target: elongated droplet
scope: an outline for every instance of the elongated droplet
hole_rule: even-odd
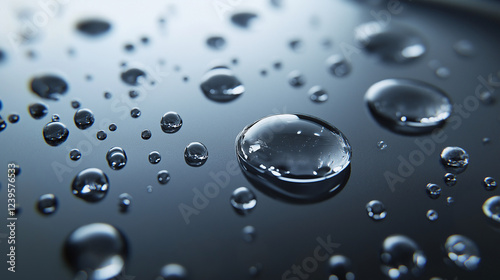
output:
[[[109,31],[111,27],[110,23],[104,20],[100,19],[86,19],[77,23],[77,27],[76,25],[77,30],[83,34],[90,36],[98,36],[104,34]]]

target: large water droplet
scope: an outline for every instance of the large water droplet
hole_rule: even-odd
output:
[[[77,29],[82,33],[89,36],[96,36],[101,35],[109,31],[112,25],[108,22],[100,19],[86,19],[77,23]]]
[[[367,52],[377,55],[382,61],[393,63],[404,63],[420,57],[426,53],[426,47],[419,33],[409,26],[394,22],[387,24],[375,21],[373,21],[361,25],[355,29],[355,36],[357,41],[363,45]]]
[[[500,196],[492,196],[485,201],[482,206],[483,213],[489,218],[498,223],[500,223]]]
[[[158,182],[163,185],[167,184],[170,180],[171,179],[170,174],[167,170],[162,170],[158,172],[157,177]]]
[[[247,177],[259,189],[275,197],[298,202],[311,202],[325,199],[335,194],[346,182],[349,177],[350,169],[351,147],[347,139],[338,129],[327,123],[314,117],[295,114],[282,114],[263,118],[244,128],[236,140],[236,149],[239,162]]]
[[[426,187],[426,191],[428,196],[433,199],[437,199],[440,196],[441,192],[441,187],[435,184],[429,183]]]
[[[225,67],[217,67],[211,69],[203,76],[202,81],[200,86],[203,93],[211,100],[218,102],[228,102],[234,100],[245,92],[245,88],[241,82],[236,78],[231,70]]]
[[[352,271],[352,264],[350,260],[346,257],[342,255],[335,255],[330,257],[328,263],[328,267],[330,275],[328,279],[331,280],[353,280],[355,279],[355,275]]]
[[[196,167],[202,166],[207,161],[208,157],[208,151],[205,145],[199,142],[193,142],[189,144],[185,147],[184,154],[184,158],[186,163],[191,166]]]
[[[257,200],[253,192],[249,189],[245,187],[240,187],[236,189],[235,189],[232,194],[230,200],[230,202],[235,211],[239,214],[243,215],[248,213],[255,208],[256,204],[257,204]]]
[[[328,58],[326,62],[327,66],[328,69],[331,74],[337,77],[343,77],[350,73],[351,69],[351,66],[342,55],[333,55]]]
[[[28,110],[32,118],[36,119],[40,119],[46,116],[48,112],[48,109],[46,105],[42,103],[35,103],[28,106]]]
[[[318,103],[322,103],[328,100],[328,93],[320,86],[313,86],[308,92],[309,97],[311,101]]]
[[[369,217],[376,221],[381,220],[385,218],[387,214],[386,209],[383,203],[377,200],[372,200],[365,206],[367,213]]]
[[[40,213],[47,215],[52,214],[57,210],[58,201],[56,197],[52,194],[45,194],[41,196],[40,196],[38,200],[37,206]]]
[[[75,112],[74,118],[74,122],[77,127],[78,128],[83,130],[88,128],[92,126],[95,120],[94,115],[91,110],[84,108],[85,109],[80,109]]]
[[[57,95],[65,94],[68,89],[68,85],[65,80],[64,80],[58,76],[52,75],[44,75],[42,76],[34,77],[31,81],[31,87],[32,91],[42,98],[47,99],[54,100],[58,100]]]
[[[180,115],[175,112],[166,112],[162,117],[160,123],[161,129],[166,133],[174,133],[178,131],[182,126],[183,122],[180,116]]]
[[[445,121],[450,115],[452,111],[451,101],[443,91],[429,84],[420,81],[408,79],[387,79],[376,83],[369,88],[365,95],[365,100],[374,118],[382,125],[398,133],[420,134],[430,132],[437,127],[443,125]]]
[[[148,156],[148,159],[151,164],[158,164],[161,160],[161,156],[159,152],[155,151],[151,152]]]
[[[141,77],[145,78],[146,77],[146,73],[145,72],[141,70],[136,68],[133,68],[121,73],[121,78],[123,82],[129,85],[134,86],[138,85],[139,83],[138,79]]]
[[[77,174],[72,183],[72,193],[76,196],[88,202],[96,202],[102,200],[106,195],[109,188],[109,183],[107,175],[101,170],[96,168],[89,168],[84,170]]]
[[[163,280],[183,280],[187,279],[187,271],[182,265],[178,264],[168,264],[163,267],[162,268],[160,274]]]
[[[442,164],[444,165],[446,169],[454,172],[455,173],[459,173],[463,172],[467,168],[469,160],[469,156],[467,152],[463,149],[459,147],[447,147],[442,150],[441,155],[440,154]]]
[[[127,161],[127,157],[125,152],[122,148],[118,147],[114,147],[109,150],[108,151],[106,157],[108,164],[113,170],[119,170],[123,168],[126,165]]]
[[[59,122],[51,122],[47,124],[46,124],[43,129],[43,136],[45,140],[45,142],[51,146],[57,146],[65,142],[68,137],[69,133],[69,131],[65,125],[63,123]]]
[[[497,183],[495,179],[491,177],[486,177],[485,179],[484,177],[483,184],[484,188],[488,191],[492,191],[492,190],[496,189],[497,185]]]
[[[220,50],[224,48],[226,44],[226,42],[224,38],[220,36],[211,36],[213,37],[209,37],[206,41],[207,46],[212,49],[215,50]]]
[[[466,270],[474,270],[478,268],[480,261],[479,250],[475,243],[470,239],[464,236],[460,235],[450,235],[447,239],[444,245],[448,258],[452,261],[459,267]]]
[[[427,261],[425,256],[415,241],[403,235],[393,235],[386,238],[383,243],[381,255],[381,260],[382,264],[381,268],[383,273],[391,279],[406,279],[420,276],[425,266]]]
[[[239,12],[241,13],[237,13],[231,16],[231,22],[236,26],[242,28],[248,28],[251,26],[251,22],[254,21],[257,17],[258,16],[254,13],[248,12]]]
[[[75,272],[80,271],[85,271],[90,274],[88,279],[101,280],[110,279],[120,274],[124,266],[125,260],[127,256],[127,243],[125,238],[118,229],[108,224],[102,223],[94,223],[79,227],[69,235],[65,242],[64,249],[67,262],[71,265]]]

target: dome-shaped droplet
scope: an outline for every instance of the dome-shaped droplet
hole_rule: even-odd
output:
[[[448,258],[452,261],[459,267],[466,270],[476,270],[478,267],[481,259],[479,254],[479,250],[476,244],[470,239],[462,235],[450,235],[447,239],[444,245]]]
[[[447,147],[442,150],[440,157],[442,163],[446,169],[455,171],[453,173],[461,173],[467,168],[469,160],[469,156],[467,152],[463,149],[459,147]]]
[[[219,36],[211,36],[213,37],[209,37],[206,41],[207,46],[212,49],[215,50],[220,50],[224,48],[226,44],[226,40],[223,37]]]
[[[343,77],[349,74],[351,70],[351,66],[343,56],[339,55],[331,55],[326,61],[327,67],[330,73],[335,76],[338,77]]]
[[[78,31],[86,35],[91,36],[96,36],[101,35],[109,31],[111,27],[110,23],[101,19],[85,19],[77,23],[76,27]]]
[[[205,145],[199,142],[193,142],[189,144],[185,147],[184,154],[184,158],[186,163],[191,166],[196,167],[202,166],[207,161],[208,157],[208,150]]]
[[[355,275],[352,270],[352,264],[350,260],[346,257],[342,255],[334,255],[329,258],[328,265],[328,269],[330,275],[328,279],[331,280],[355,280]]]
[[[298,39],[291,39],[288,44],[291,50],[295,52],[302,52],[304,49],[304,44],[302,40]]]
[[[383,150],[387,148],[389,146],[385,143],[386,142],[382,140],[377,142],[377,147],[379,150]]]
[[[161,128],[163,132],[168,133],[174,133],[178,131],[179,131],[182,126],[183,122],[180,116],[180,115],[175,112],[166,112],[162,117],[160,123]]]
[[[400,235],[393,235],[386,238],[383,243],[381,255],[380,255],[382,264],[381,268],[383,273],[391,279],[412,279],[419,276],[422,272],[426,264],[427,260],[424,254],[421,250],[416,242],[406,236]]]
[[[53,122],[46,124],[43,129],[43,135],[45,142],[51,146],[57,146],[65,142],[68,137],[69,133],[69,131],[67,128],[63,123],[59,122]]]
[[[159,152],[155,151],[151,152],[148,156],[148,159],[151,164],[156,164],[160,162],[161,160],[161,156]]]
[[[217,67],[210,70],[203,76],[202,81],[200,86],[202,91],[208,99],[218,102],[228,102],[233,100],[239,97],[245,92],[245,88],[238,78],[236,78],[231,70],[225,67]]]
[[[482,208],[483,212],[486,216],[487,217],[491,219],[497,223],[500,223],[500,196],[492,196],[483,203]]]
[[[372,21],[361,25],[355,29],[355,36],[357,41],[364,47],[366,51],[377,56],[383,61],[391,63],[404,63],[420,57],[424,55],[427,48],[421,36],[414,29],[409,26],[393,21],[388,24],[376,21]]]
[[[474,46],[471,41],[463,39],[458,41],[453,45],[453,49],[454,49],[456,53],[462,56],[467,57],[473,56],[475,54],[475,50]]]
[[[57,122],[60,121],[60,116],[58,114],[54,114],[51,119],[53,122]]]
[[[101,170],[96,168],[89,168],[84,170],[77,174],[72,183],[72,192],[75,196],[84,200],[88,202],[96,202],[102,200],[106,195],[109,188],[109,183],[107,175]]]
[[[288,83],[293,87],[298,88],[303,86],[306,82],[305,76],[299,71],[298,70],[294,70],[288,74]]]
[[[110,124],[108,128],[109,130],[109,131],[113,132],[117,130],[117,125],[113,123],[111,124]]]
[[[57,198],[52,194],[45,194],[41,196],[40,196],[38,200],[37,206],[40,213],[47,215],[52,214],[57,210],[58,202]]]
[[[427,211],[426,216],[428,220],[432,221],[436,221],[438,218],[438,212],[436,210],[432,209],[431,209]]]
[[[16,123],[18,122],[20,118],[18,114],[10,114],[8,117],[8,121],[11,123]]]
[[[121,212],[127,212],[132,202],[132,196],[127,193],[123,193],[118,196],[119,201],[119,205],[118,203]]]
[[[77,149],[73,149],[69,152],[69,156],[71,160],[76,161],[80,159],[81,157],[81,152]]]
[[[149,140],[151,138],[152,134],[150,130],[146,129],[142,131],[141,134],[141,138],[144,140]]]
[[[187,279],[187,270],[182,266],[183,265],[171,263],[173,264],[168,264],[162,267],[160,274],[163,280],[183,280]]]
[[[133,99],[138,97],[139,96],[139,92],[136,90],[130,90],[129,93],[129,97]]]
[[[454,199],[454,198],[450,196],[446,198],[446,205],[449,206],[453,204],[455,200]]]
[[[145,78],[146,77],[146,73],[143,71],[139,69],[135,68],[132,68],[128,70],[122,73],[121,72],[121,77],[122,81],[128,85],[135,86],[139,84],[139,77]]]
[[[457,181],[456,175],[452,173],[446,173],[444,176],[444,181],[447,186],[451,186],[450,187],[455,185]]]
[[[332,195],[346,183],[350,173],[351,148],[346,137],[335,127],[315,117],[293,114],[282,114],[263,118],[244,128],[236,138],[236,152],[241,166],[252,183],[266,193],[285,199],[306,202],[326,199]]]
[[[107,137],[107,135],[105,131],[101,130],[96,133],[96,138],[101,141],[105,140]]]
[[[75,109],[81,108],[80,107],[81,105],[79,101],[75,100],[74,100],[72,101],[71,102],[71,107]]]
[[[42,98],[46,99],[55,100],[59,100],[57,95],[61,95],[66,93],[68,89],[68,85],[65,80],[58,76],[54,75],[45,75],[41,76],[34,77],[31,81],[31,88],[33,92]]]
[[[257,14],[250,12],[242,12],[234,14],[233,14],[230,19],[233,24],[238,27],[243,28],[245,29],[250,27],[251,26],[251,22],[255,20],[258,17]]]
[[[322,103],[328,100],[328,93],[320,86],[313,86],[308,92],[309,97],[311,101],[318,103]]]
[[[106,157],[109,167],[114,170],[119,170],[126,166],[127,161],[127,157],[125,152],[122,148],[118,147],[114,147],[109,150],[108,151]]]
[[[28,106],[28,110],[32,118],[36,119],[40,119],[46,116],[48,112],[48,109],[46,105],[42,103],[35,103]]]
[[[120,231],[108,224],[102,223],[94,223],[79,227],[68,236],[64,245],[64,251],[66,259],[75,272],[82,271],[86,271],[89,275],[89,279],[100,280],[109,279],[119,275],[123,268],[127,255],[127,241]]]
[[[257,204],[257,200],[253,192],[249,189],[245,187],[240,187],[236,189],[235,189],[232,194],[230,200],[230,202],[235,211],[240,214],[246,214],[255,208],[256,204]]]
[[[367,213],[369,217],[376,221],[381,220],[385,218],[387,214],[386,209],[383,203],[377,200],[372,200],[365,206]]]
[[[437,127],[443,125],[445,121],[450,115],[452,111],[451,101],[443,91],[429,84],[420,81],[408,79],[387,79],[376,83],[369,88],[365,95],[365,100],[371,113],[380,124],[398,133],[420,134],[430,132]]]
[[[132,118],[136,118],[140,117],[141,113],[140,109],[138,108],[132,108],[131,112],[130,113]]]
[[[243,240],[249,243],[253,242],[256,237],[256,230],[254,226],[248,225],[249,226],[245,226],[242,230],[242,234]]]
[[[489,191],[495,190],[497,186],[497,183],[495,179],[491,177],[485,177],[483,181],[483,185],[486,190]]]
[[[95,120],[94,115],[91,110],[84,108],[85,109],[80,109],[75,112],[74,117],[74,122],[77,127],[78,128],[83,130],[88,128],[92,126]]]
[[[426,187],[426,192],[429,197],[433,199],[437,199],[440,196],[441,192],[441,187],[440,187],[437,185],[432,183],[428,183]]]
[[[167,184],[170,180],[170,173],[166,170],[162,170],[158,172],[157,177],[158,182],[163,185]]]

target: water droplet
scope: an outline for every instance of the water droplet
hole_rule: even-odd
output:
[[[139,108],[133,108],[130,113],[132,118],[138,118],[141,114],[141,112]]]
[[[365,100],[374,118],[382,125],[393,131],[400,133],[421,134],[430,132],[437,127],[443,125],[445,121],[450,115],[452,111],[451,101],[443,91],[429,84],[420,81],[408,79],[387,79],[376,83],[369,88],[365,96]]]
[[[482,206],[483,213],[489,218],[498,223],[500,223],[500,196],[492,196],[485,201]]]
[[[459,147],[447,147],[443,149],[440,156],[442,164],[444,165],[446,169],[452,170],[456,173],[461,173],[467,168],[469,160],[469,156],[467,152],[463,149]]]
[[[299,39],[294,39],[290,41],[289,44],[290,49],[295,52],[302,52],[304,47],[303,46],[303,42]]]
[[[53,122],[57,122],[60,121],[60,116],[58,114],[54,114],[51,119]]]
[[[209,37],[206,41],[207,46],[212,49],[215,50],[220,50],[224,48],[226,44],[226,42],[224,38],[219,36],[211,36],[213,37]]]
[[[80,159],[81,157],[81,152],[77,149],[72,149],[69,154],[70,159],[74,161],[76,161]]]
[[[383,243],[381,257],[382,266],[381,267],[383,273],[391,279],[407,279],[420,276],[426,264],[427,260],[423,252],[415,241],[403,235],[393,235],[386,238]]]
[[[82,130],[86,129],[92,126],[95,120],[94,115],[91,110],[84,108],[85,109],[80,109],[75,112],[74,118],[74,122],[77,127],[78,128]]]
[[[5,52],[2,50],[0,50],[0,63],[4,62],[5,60],[5,56],[6,58]]]
[[[236,78],[231,70],[225,67],[217,67],[211,69],[203,76],[202,81],[200,86],[202,91],[206,97],[213,101],[220,102],[228,102],[233,100],[239,97],[245,92],[245,88],[241,82]]]
[[[446,201],[446,205],[449,206],[453,204],[454,202],[454,198],[450,196],[448,197],[447,197]]]
[[[103,280],[112,278],[120,274],[124,266],[125,260],[127,257],[127,241],[120,231],[108,224],[102,223],[94,223],[79,227],[68,236],[64,245],[64,251],[67,262],[71,265],[75,272],[81,271],[85,271],[90,274],[88,279]]]
[[[153,189],[154,188],[150,185],[149,184],[146,188],[146,190],[148,193],[152,193]]]
[[[109,92],[104,92],[104,98],[107,99],[111,99],[112,98],[112,94]]]
[[[71,102],[71,107],[75,109],[81,108],[80,107],[81,105],[79,101],[74,100],[72,101]]]
[[[256,197],[255,196],[253,192],[249,189],[245,187],[240,187],[236,189],[235,189],[232,194],[230,200],[230,202],[235,211],[239,214],[243,215],[248,213],[254,209],[257,203]]]
[[[41,76],[34,77],[31,81],[31,88],[33,92],[42,98],[47,99],[54,100],[58,100],[57,95],[61,95],[66,93],[68,89],[68,85],[65,80],[64,80],[58,76],[52,75],[45,75]]]
[[[479,94],[479,99],[483,104],[487,105],[491,105],[495,103],[496,99],[492,92],[486,89],[483,89]]]
[[[485,137],[482,139],[482,143],[485,144],[487,144],[491,142],[491,139],[489,137]]]
[[[135,49],[134,45],[133,45],[129,43],[127,44],[125,44],[124,49],[125,51],[130,52],[134,51]]]
[[[444,181],[447,186],[451,186],[450,187],[455,185],[457,181],[456,175],[452,173],[446,173],[444,176]]]
[[[297,88],[302,87],[306,82],[305,76],[299,71],[298,70],[294,70],[288,74],[288,81],[291,86]]]
[[[136,68],[133,68],[121,73],[121,78],[123,82],[129,85],[134,86],[138,85],[139,83],[138,79],[141,77],[145,78],[146,77],[146,73],[145,72],[141,70]]]
[[[126,166],[127,161],[127,157],[125,151],[120,147],[114,147],[110,149],[109,149],[106,155],[106,159],[110,168],[114,170],[119,170]]]
[[[328,267],[330,275],[329,280],[353,280],[355,279],[355,275],[352,271],[352,264],[350,260],[346,257],[342,255],[335,255],[330,257],[328,263]]]
[[[52,194],[45,194],[41,196],[40,196],[38,200],[37,206],[40,213],[43,214],[47,215],[52,214],[57,210],[58,201],[56,197]]]
[[[368,203],[365,206],[368,216],[374,220],[378,221],[379,220],[383,220],[386,216],[387,214],[386,209],[383,203],[377,200],[373,200]]]
[[[257,264],[250,267],[249,270],[249,274],[251,278],[257,278],[260,274],[262,270],[262,264],[258,263]]]
[[[11,123],[17,123],[19,121],[19,117],[20,118],[18,114],[10,114],[8,117],[8,121]]]
[[[151,41],[150,40],[148,37],[144,36],[145,37],[141,37],[141,39],[140,39],[142,43],[146,45],[147,44]]]
[[[146,129],[142,131],[141,134],[141,138],[144,140],[149,140],[151,138],[152,134],[150,130]]]
[[[6,124],[5,120],[2,119],[0,115],[0,131],[3,131],[7,126],[7,122]]]
[[[491,177],[485,177],[483,181],[483,185],[487,191],[491,191],[497,188],[497,183],[495,179]]]
[[[250,243],[254,241],[256,237],[256,230],[253,226],[249,225],[247,226],[245,226],[242,230],[242,234],[244,241]]]
[[[315,117],[293,114],[282,114],[263,118],[244,128],[235,141],[239,163],[248,179],[264,192],[279,198],[304,202],[311,202],[325,199],[335,194],[346,183],[350,173],[351,148],[346,137],[335,127]]]
[[[464,236],[460,235],[450,235],[447,239],[444,245],[447,254],[449,259],[454,262],[457,266],[463,269],[471,271],[477,269],[480,262],[479,250],[474,242],[470,239]]]
[[[155,151],[154,151],[150,153],[148,157],[150,163],[152,164],[156,164],[160,162],[161,160],[161,156],[159,152]]]
[[[435,184],[429,183],[426,187],[426,191],[428,196],[433,199],[437,199],[440,196],[441,192],[441,187]]]
[[[383,61],[393,63],[405,63],[420,57],[426,52],[426,47],[420,35],[409,26],[394,22],[389,24],[373,21],[361,25],[355,29],[355,36],[357,41],[362,44],[367,52],[377,55]]]
[[[107,137],[107,135],[105,131],[101,130],[96,133],[96,138],[101,141],[105,140]]]
[[[310,96],[310,100],[317,103],[322,103],[328,100],[328,93],[320,86],[313,86],[308,92],[309,98]]]
[[[261,76],[267,76],[267,70],[264,69],[260,71]]]
[[[137,98],[139,96],[139,92],[135,90],[130,90],[129,93],[129,97],[135,99],[133,98]]]
[[[180,115],[175,112],[167,112],[162,116],[160,124],[162,130],[166,133],[174,133],[181,129],[183,123],[181,118]]]
[[[451,76],[451,72],[449,68],[441,66],[442,67],[438,67],[435,71],[436,76],[442,79],[446,79],[450,77]]]
[[[379,150],[383,150],[387,148],[388,145],[383,141],[378,141],[377,143],[377,147]]]
[[[231,16],[231,22],[236,26],[242,28],[248,28],[251,26],[251,22],[255,20],[257,17],[257,15],[253,13],[249,12],[240,12],[242,13],[237,13]]]
[[[166,170],[162,170],[158,172],[157,177],[158,182],[163,185],[167,184],[170,180],[170,173]]]
[[[76,27],[80,32],[86,35],[91,36],[98,36],[104,34],[110,30],[111,26],[112,25],[108,22],[100,19],[87,19],[79,22]]]
[[[184,158],[186,163],[191,166],[196,167],[202,166],[207,161],[208,157],[208,151],[205,145],[199,142],[193,142],[189,144],[185,147],[184,154]]]
[[[351,68],[350,64],[346,61],[344,57],[340,55],[333,55],[328,58],[326,62],[327,66],[328,69],[331,74],[337,77],[343,77],[350,73],[351,69]]]
[[[109,188],[109,183],[107,175],[101,170],[97,168],[89,168],[84,170],[77,174],[72,183],[72,192],[75,196],[88,202],[96,202],[102,200],[106,195]]]
[[[162,268],[160,273],[161,277],[165,280],[183,280],[187,279],[187,271],[182,265],[178,264],[168,264],[163,267]]]
[[[467,57],[473,56],[475,54],[475,50],[474,46],[471,41],[463,39],[464,40],[460,40],[453,45],[453,49],[454,49],[456,53],[462,56]]]
[[[132,196],[127,193],[123,193],[118,196],[119,201],[119,205],[118,203],[121,212],[127,212],[132,202]]]
[[[45,142],[51,146],[57,146],[65,142],[68,137],[69,133],[69,131],[65,125],[63,123],[59,122],[51,122],[47,124],[46,124],[43,129],[43,136],[45,140]]]
[[[431,209],[427,211],[426,216],[429,221],[436,221],[438,218],[438,212],[435,210]]]
[[[281,70],[282,68],[282,62],[278,61],[273,63],[273,68],[276,70]]]
[[[109,125],[108,129],[112,132],[116,131],[117,127],[118,126],[114,123],[113,123]]]
[[[46,116],[48,112],[48,109],[46,105],[42,103],[35,103],[28,106],[28,110],[32,118],[36,119],[40,119]]]

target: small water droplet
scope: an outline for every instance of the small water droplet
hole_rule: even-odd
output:
[[[199,142],[193,142],[189,144],[185,147],[184,154],[184,158],[186,163],[191,166],[196,167],[202,166],[207,161],[208,157],[208,151],[205,145]]]
[[[139,96],[139,92],[135,90],[130,90],[129,93],[129,97],[133,99],[138,97]]]
[[[368,215],[371,218],[376,221],[381,220],[382,220],[386,217],[387,213],[386,209],[383,203],[377,200],[373,200],[368,203],[367,203],[365,207]]]
[[[427,260],[423,252],[415,241],[403,235],[393,235],[386,238],[383,243],[381,257],[382,266],[381,267],[383,273],[391,279],[413,279],[413,277],[418,277],[422,272],[426,264]]]
[[[492,196],[485,201],[482,206],[483,213],[489,218],[498,223],[500,223],[500,196]]]
[[[161,276],[165,280],[183,280],[187,279],[187,271],[182,265],[178,264],[175,264],[171,263],[173,264],[168,264],[162,267],[160,274]]]
[[[456,173],[461,173],[467,168],[469,160],[469,156],[467,152],[463,149],[459,147],[451,147],[451,146],[443,149],[440,156],[442,164],[444,165],[446,169],[452,170]]]
[[[3,131],[7,126],[7,124],[3,118],[2,119],[0,115],[0,131]]]
[[[40,196],[38,200],[37,206],[40,213],[45,215],[49,215],[54,213],[57,210],[58,202],[57,198],[52,194],[45,194],[41,196]]]
[[[28,106],[28,110],[32,118],[36,119],[40,119],[46,116],[48,112],[48,109],[46,105],[42,103],[35,103]]]
[[[168,133],[174,133],[178,131],[179,131],[182,126],[183,122],[180,116],[180,115],[175,112],[166,112],[162,117],[160,123],[161,128],[163,132]]]
[[[131,68],[131,69],[121,73],[121,77],[122,81],[128,85],[135,86],[139,84],[139,80],[138,82],[139,77],[145,78],[146,77],[146,73],[143,71],[139,69],[135,68]]]
[[[456,53],[462,56],[467,57],[473,56],[475,54],[475,50],[474,46],[471,41],[463,39],[461,40],[460,40],[453,45],[453,49],[454,49]]]
[[[256,230],[253,226],[249,225],[246,225],[242,230],[242,234],[244,241],[250,243],[254,241],[256,237]]]
[[[132,118],[138,118],[141,114],[141,112],[139,108],[133,108],[130,113]]]
[[[239,214],[243,215],[248,213],[254,209],[257,203],[256,197],[255,196],[253,192],[249,189],[245,187],[240,187],[236,189],[235,189],[232,194],[230,200],[230,202],[235,211]]]
[[[484,137],[482,140],[482,143],[485,144],[489,144],[491,141],[492,140],[488,137]]]
[[[477,269],[479,265],[481,259],[479,255],[479,250],[476,244],[470,239],[462,235],[450,235],[447,239],[444,245],[447,254],[449,259],[462,269],[471,271]]]
[[[377,147],[379,150],[383,150],[387,148],[388,145],[383,141],[378,141],[377,143]]]
[[[89,168],[84,170],[77,174],[73,180],[72,185],[72,192],[75,196],[88,202],[97,202],[103,199],[106,195],[109,188],[109,183],[107,175],[101,170],[97,168]]]
[[[426,191],[428,196],[433,199],[437,199],[440,196],[441,192],[441,187],[435,184],[429,183],[426,187]]]
[[[81,105],[79,101],[74,100],[72,101],[71,102],[71,107],[75,109],[81,108],[80,107]]]
[[[81,157],[81,152],[77,149],[72,149],[69,154],[70,159],[74,161],[76,161],[80,159]]]
[[[170,180],[171,179],[170,174],[167,170],[162,170],[158,172],[157,177],[158,182],[163,185],[167,184]]]
[[[226,67],[217,67],[211,69],[203,76],[202,81],[200,85],[202,91],[206,97],[213,101],[220,102],[228,102],[233,100],[239,97],[245,92],[245,88],[242,83],[238,80],[230,69]]]
[[[291,86],[297,88],[302,87],[306,82],[305,76],[299,71],[298,70],[294,70],[288,74],[288,81]]]
[[[91,36],[98,36],[104,34],[110,30],[112,25],[108,22],[104,20],[100,19],[86,19],[79,22],[78,22],[76,26],[77,30],[86,35]]]
[[[249,274],[251,278],[257,278],[260,274],[262,270],[262,264],[258,263],[257,264],[250,267],[249,270]]]
[[[108,129],[112,132],[116,131],[117,127],[118,126],[114,123],[113,123],[109,125]]]
[[[100,280],[110,279],[119,275],[123,269],[128,250],[127,245],[127,241],[120,231],[111,225],[103,223],[95,223],[82,226],[73,231],[67,238],[64,245],[64,251],[66,259],[75,272],[84,271],[89,274],[89,279]]]
[[[105,140],[107,137],[107,135],[105,131],[101,130],[96,133],[96,138],[101,141]]]
[[[444,176],[444,181],[447,186],[451,186],[450,187],[455,185],[457,181],[456,175],[452,173],[446,173]]]
[[[484,188],[488,191],[492,191],[492,190],[496,189],[497,185],[497,183],[495,179],[491,177],[486,177],[485,179],[484,177],[483,184]]]
[[[135,48],[133,44],[128,43],[124,45],[124,50],[128,52],[131,52],[135,50]]]
[[[446,201],[446,205],[449,206],[450,206],[455,202],[453,197],[449,196],[450,197],[447,197]]]
[[[119,170],[126,166],[127,161],[127,157],[125,151],[120,147],[114,147],[110,149],[109,149],[106,155],[106,159],[110,168],[114,170]]]
[[[256,14],[249,12],[241,12],[235,14],[231,16],[231,21],[235,26],[246,29],[251,27],[251,22],[255,20],[258,16]]]
[[[80,109],[75,112],[74,118],[74,122],[77,127],[78,128],[82,130],[86,129],[92,126],[95,120],[94,115],[91,110],[84,108],[85,109]]]
[[[112,94],[109,92],[104,92],[104,98],[107,99],[111,99],[112,98]]]
[[[420,81],[408,79],[387,79],[376,83],[369,88],[365,96],[365,100],[374,118],[382,125],[393,131],[400,133],[419,134],[427,133],[442,125],[450,115],[452,111],[451,101],[443,91],[429,84]]]
[[[152,134],[150,130],[146,129],[142,131],[141,134],[141,138],[144,140],[149,140],[151,138]]]
[[[313,86],[308,92],[308,94],[310,98],[311,101],[318,103],[322,103],[327,101],[328,99],[328,93],[320,86]]]
[[[140,38],[141,42],[142,43],[146,45],[150,42],[150,39],[148,37],[144,36]]]
[[[45,142],[51,146],[57,146],[65,142],[69,135],[69,131],[65,125],[63,123],[59,122],[51,122],[47,124],[46,124],[43,129],[43,136],[45,140]]]
[[[16,123],[18,122],[20,118],[18,114],[10,114],[8,117],[8,121],[11,123]]]
[[[223,37],[219,36],[211,36],[213,37],[209,37],[206,41],[207,46],[212,49],[215,50],[220,50],[224,48],[226,44],[226,40]]]
[[[51,119],[53,122],[57,122],[60,121],[60,116],[58,114],[54,114]]]
[[[146,190],[148,193],[152,193],[153,189],[154,188],[150,185],[149,184],[146,188]]]
[[[483,89],[479,94],[479,99],[483,104],[487,105],[491,105],[495,103],[496,99],[492,92],[486,89]]]
[[[427,211],[426,216],[429,221],[436,221],[438,218],[438,212],[435,210],[431,209]]]
[[[355,279],[355,275],[352,271],[352,264],[350,260],[346,257],[342,255],[334,255],[329,258],[328,264],[328,268],[330,276],[328,279],[331,280],[353,280]]]
[[[302,52],[304,48],[304,46],[303,42],[299,39],[292,39],[288,44],[291,50],[295,52]]]
[[[335,76],[338,77],[343,77],[349,74],[351,70],[351,66],[342,55],[331,55],[326,61],[327,67],[330,73]]]
[[[149,154],[148,159],[151,164],[156,164],[160,162],[161,160],[161,156],[159,152],[158,151],[154,151]]]
[[[273,68],[276,70],[281,70],[282,68],[282,62],[278,61],[273,63]]]
[[[123,193],[118,196],[119,201],[119,204],[120,212],[127,212],[132,202],[132,196],[127,193]]]

